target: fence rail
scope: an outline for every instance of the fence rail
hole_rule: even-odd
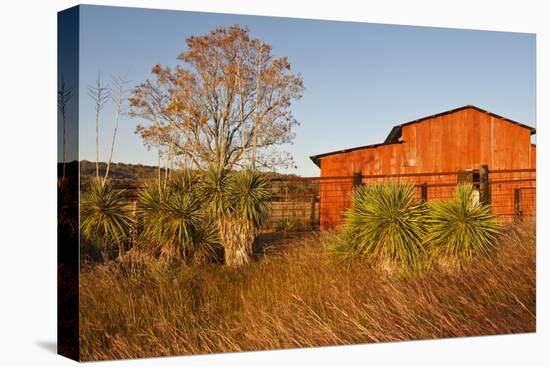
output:
[[[261,229],[262,234],[273,234],[291,237],[308,232],[337,227],[341,224],[346,210],[351,205],[354,189],[361,185],[392,182],[412,184],[415,188],[415,195],[417,200],[425,202],[450,199],[454,194],[456,186],[460,183],[471,183],[479,193],[479,200],[490,205],[492,210],[502,221],[516,221],[531,220],[536,217],[536,169],[522,169],[490,170],[481,165],[479,169],[454,172],[436,172],[378,175],[364,175],[357,173],[351,176],[307,177],[282,177],[270,179],[270,187],[273,194],[272,208],[269,217]],[[127,189],[129,200],[136,201],[137,193],[142,184],[138,182],[120,187]]]
[[[274,202],[274,208],[262,231],[269,233],[282,233],[290,236],[304,232],[333,228],[341,224],[346,209],[350,207],[354,189],[360,185],[390,182],[412,184],[415,188],[416,199],[420,201],[443,200],[452,198],[458,183],[471,183],[479,194],[479,200],[490,205],[493,212],[503,221],[512,221],[533,220],[536,215],[536,169],[489,170],[485,165],[478,169],[454,172],[436,172],[378,175],[364,175],[357,173],[351,176],[279,178],[272,181],[278,193]]]

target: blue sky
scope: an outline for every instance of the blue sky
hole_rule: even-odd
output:
[[[382,142],[393,125],[468,104],[472,104],[532,126],[536,123],[535,35],[531,34],[404,26],[206,13],[92,6],[83,6],[81,10],[80,37],[80,159],[95,160],[95,127],[93,102],[86,94],[86,86],[93,84],[99,70],[105,80],[111,75],[127,75],[134,85],[148,78],[152,65],[159,64],[174,66],[182,63],[175,57],[186,48],[185,41],[188,36],[205,34],[214,28],[238,24],[249,27],[252,35],[272,45],[274,56],[288,56],[294,72],[302,73],[305,87],[303,98],[293,104],[292,110],[300,125],[295,129],[296,137],[293,144],[282,148],[292,153],[298,168],[286,172],[307,176],[316,176],[320,173],[308,156],[334,150]],[[125,117],[121,122],[114,154],[114,162],[155,164],[155,153],[146,149],[134,131],[137,120]],[[113,126],[114,109],[108,104],[102,113],[101,160],[106,160]]]

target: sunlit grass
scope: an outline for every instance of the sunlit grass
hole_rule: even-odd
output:
[[[497,251],[461,268],[435,268],[404,277],[373,270],[365,258],[339,262],[327,261],[326,248],[336,240],[332,234],[317,235],[291,245],[290,249],[263,257],[247,266],[236,269],[214,264],[163,270],[150,266],[137,274],[120,264],[101,265],[83,269],[80,278],[80,306],[81,356],[85,360],[125,358],[286,348],[403,340],[529,332],[535,331],[535,239],[534,224],[507,228],[499,238]]]

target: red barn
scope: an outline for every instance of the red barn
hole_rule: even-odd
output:
[[[446,176],[438,176],[433,174],[464,171],[476,172],[482,164],[495,171],[501,170],[534,169],[536,160],[536,147],[531,142],[531,135],[535,134],[535,128],[526,125],[484,110],[475,106],[469,105],[394,126],[383,143],[352,148],[321,154],[310,157],[321,170],[321,177],[351,176],[359,171],[367,181],[369,176],[391,175],[395,176],[426,173],[426,179],[436,187],[439,179],[442,183]],[[320,195],[321,202],[320,219],[321,228],[327,228],[338,224],[341,220],[344,209],[349,206],[349,199],[337,201],[328,199],[328,195],[349,198],[353,186],[327,182],[321,186]],[[502,207],[508,203],[498,203],[499,197],[508,199],[514,195],[512,191],[509,195],[493,196],[492,203],[495,208]]]

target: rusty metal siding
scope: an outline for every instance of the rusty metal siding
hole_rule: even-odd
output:
[[[463,108],[451,113],[438,115],[402,126],[402,142],[364,148],[320,157],[321,177],[340,176],[350,176],[355,172],[360,172],[364,175],[377,175],[434,172],[448,172],[469,169],[478,169],[481,164],[487,164],[490,170],[536,168],[536,149],[531,143],[531,131],[523,125],[512,123],[507,119],[472,108]],[[336,205],[323,205],[323,191],[337,193],[344,198],[341,203],[348,202],[352,192],[352,186],[337,189],[334,183],[321,187],[321,228],[327,228],[339,224],[345,209],[344,204]],[[497,208],[501,204],[497,195],[493,203]]]

